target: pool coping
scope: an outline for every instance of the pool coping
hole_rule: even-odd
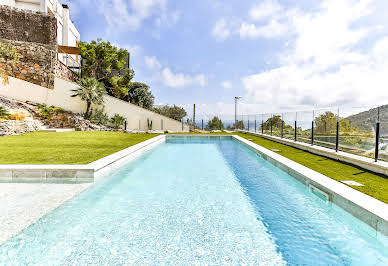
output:
[[[154,137],[102,158],[88,164],[80,165],[74,165],[52,164],[44,165],[38,164],[34,165],[20,164],[4,164],[0,165],[0,183],[91,183],[108,171],[113,169],[123,162],[134,158],[158,144],[164,141],[166,137],[165,135],[160,135],[155,137]]]
[[[291,160],[250,141],[236,135],[232,135],[234,139],[244,144],[264,159],[287,173],[308,187],[316,188],[328,196],[328,200],[340,207],[358,219],[372,227],[376,231],[388,237],[388,204],[387,204],[324,175]]]

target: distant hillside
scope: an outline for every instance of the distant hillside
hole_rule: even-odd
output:
[[[374,132],[377,118],[377,108],[374,108],[367,111],[362,112],[348,117],[347,118],[350,122],[352,126],[357,127],[365,131]],[[385,136],[388,137],[388,105],[385,105],[380,107],[380,126],[381,136]]]

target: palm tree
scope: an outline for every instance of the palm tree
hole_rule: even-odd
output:
[[[120,126],[124,124],[125,120],[125,118],[118,114],[115,114],[111,119],[111,121],[114,125],[115,129],[118,130]]]
[[[87,77],[82,79],[78,82],[79,87],[76,89],[72,90],[75,94],[70,96],[73,97],[79,97],[84,101],[86,101],[87,106],[86,111],[84,116],[85,118],[89,118],[90,114],[90,110],[91,104],[93,104],[100,105],[104,103],[104,96],[106,93],[106,91],[103,85],[99,82],[96,79]]]

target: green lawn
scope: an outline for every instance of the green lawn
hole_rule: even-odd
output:
[[[0,164],[87,164],[101,158],[156,136],[155,134],[127,134],[120,132],[73,132],[65,133],[43,132],[35,132],[16,136],[0,137]]]
[[[320,173],[338,181],[343,180],[353,180],[365,185],[364,187],[350,186],[353,188],[371,196],[388,204],[388,178],[383,176],[371,173],[360,168],[345,164],[339,162],[328,158],[316,155],[285,145],[262,138],[246,134],[239,134],[238,135],[246,139],[252,139],[252,142],[268,149],[275,149],[280,150],[279,154],[305,166]]]

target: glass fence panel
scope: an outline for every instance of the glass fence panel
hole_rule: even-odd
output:
[[[338,110],[333,108],[334,109],[328,109],[314,110],[314,145],[316,145],[328,148],[335,149],[336,145],[336,136],[337,116]]]
[[[380,132],[379,145],[379,154],[378,159],[385,161],[388,161],[388,105],[385,105],[381,107],[380,106],[379,111]]]
[[[205,120],[203,119],[198,119],[200,120],[196,120],[196,128],[200,130],[205,130],[206,128]]]
[[[283,131],[283,137],[289,139],[294,140],[295,126],[296,113],[294,112],[285,112],[287,113],[283,113],[284,128]]]
[[[246,115],[242,115],[242,122],[241,127],[243,127],[239,129],[247,130],[248,126],[248,116]]]
[[[262,126],[264,134],[269,135],[271,135],[272,134],[271,127],[272,114],[262,114]]]
[[[340,109],[339,116],[339,150],[367,157],[374,158],[375,150],[375,132],[377,117],[377,108],[368,108],[363,107],[359,108],[346,108]]]
[[[248,115],[246,119],[247,119],[247,125],[246,130],[248,131],[252,131],[252,127],[253,123],[252,118],[254,119],[254,116],[250,115]]]
[[[281,137],[282,133],[282,125],[283,121],[282,118],[282,114],[273,114],[272,117],[272,121],[271,119],[272,125],[272,135],[277,137]]]
[[[312,140],[312,127],[313,115],[313,111],[300,111],[302,112],[297,112],[297,141],[308,143],[312,143],[311,138]]]
[[[252,132],[258,133],[259,132],[260,122],[258,119],[258,117],[262,117],[258,115],[253,115],[252,118],[253,119],[252,122],[251,128],[252,127],[250,130]]]

